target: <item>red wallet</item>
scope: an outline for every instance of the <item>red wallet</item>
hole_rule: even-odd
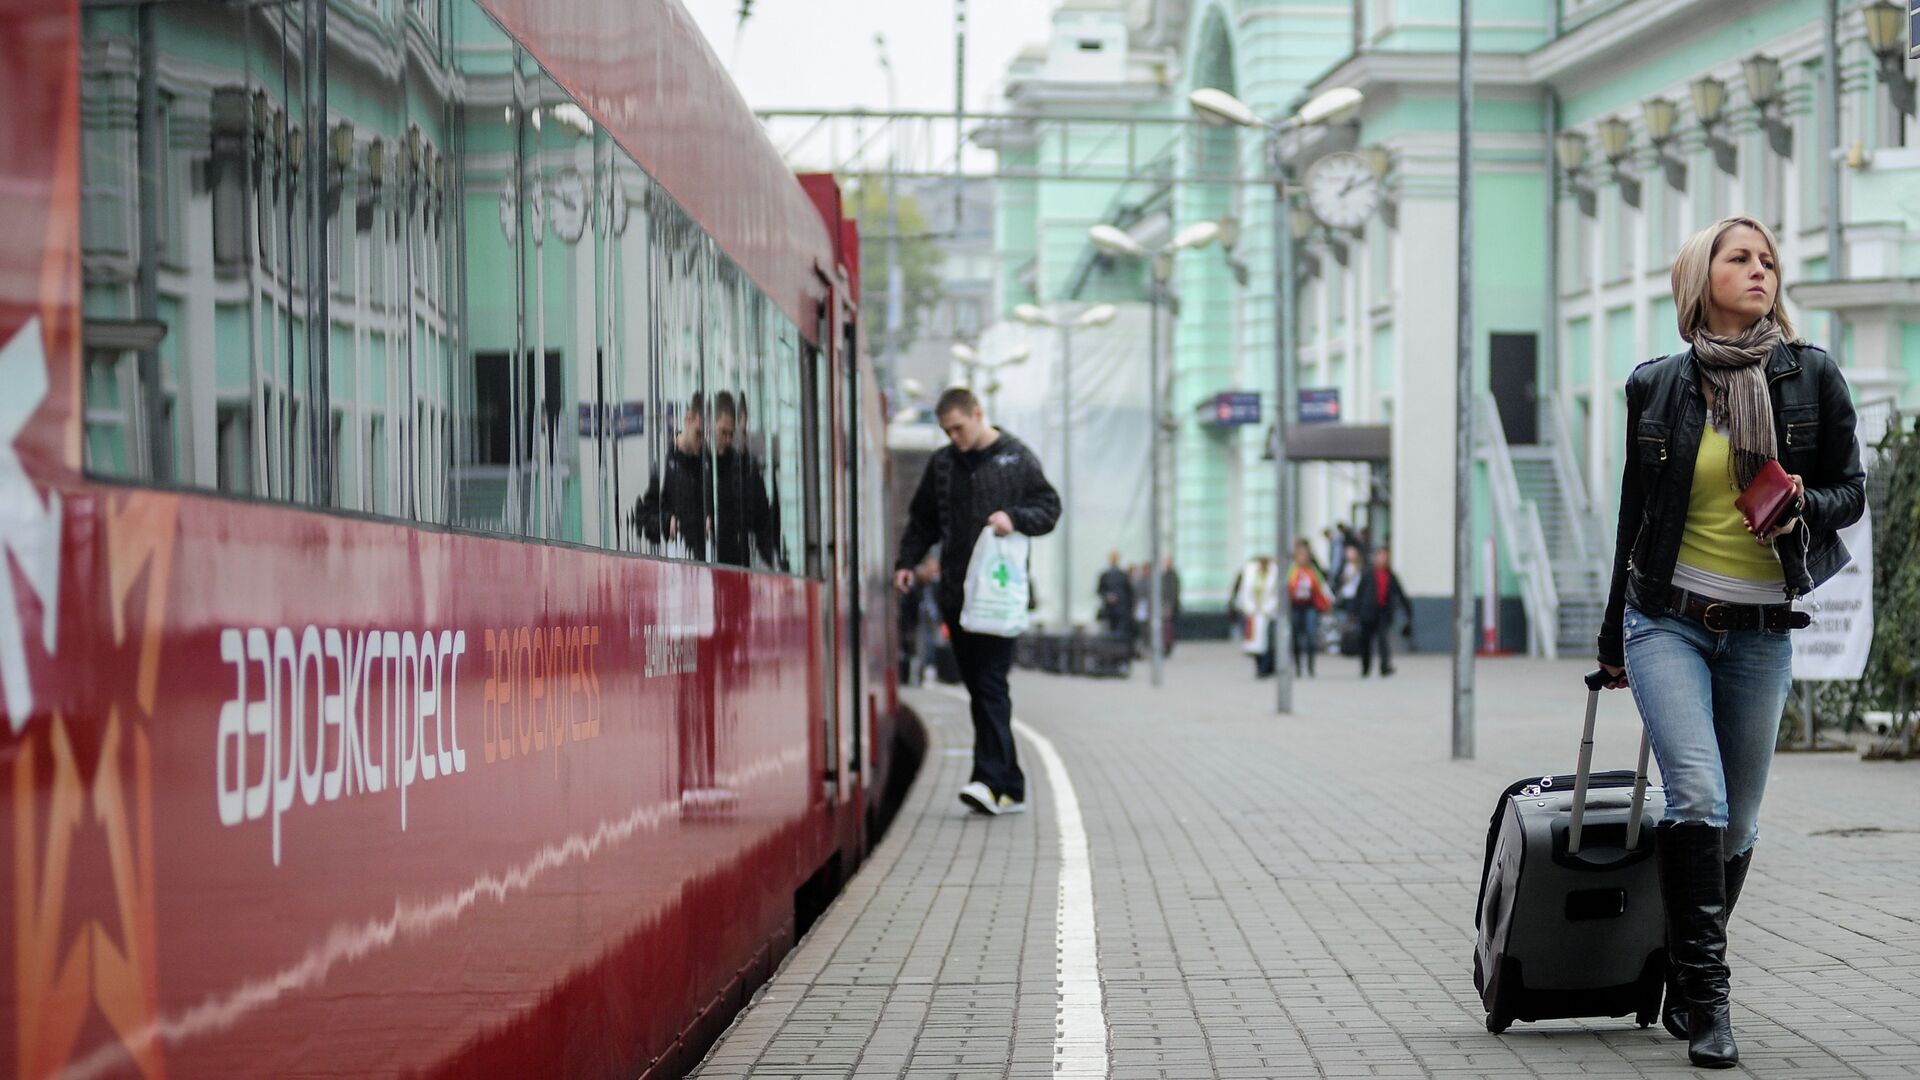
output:
[[[1760,469],[1752,482],[1736,499],[1736,508],[1740,510],[1749,528],[1759,536],[1781,524],[1795,497],[1793,481],[1776,460],[1768,460]]]

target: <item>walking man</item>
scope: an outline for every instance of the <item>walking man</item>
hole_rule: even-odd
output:
[[[1132,583],[1126,570],[1122,565],[1120,551],[1110,551],[1108,568],[1098,577],[1096,587],[1100,600],[1100,616],[1111,636],[1129,639],[1133,636],[1133,612],[1134,600]]]
[[[1014,656],[1014,639],[967,632],[960,624],[968,567],[976,540],[985,527],[1002,536],[1017,532],[1033,537],[1051,533],[1061,514],[1061,500],[1045,477],[1037,457],[1021,440],[986,423],[978,401],[970,391],[957,387],[946,390],[936,402],[936,417],[951,444],[933,453],[910,504],[896,564],[895,587],[904,592],[914,584],[913,566],[938,542],[941,549],[937,600],[969,696],[975,737],[973,770],[959,797],[971,809],[988,815],[1025,810],[1024,776],[1018,764],[1011,724],[1012,714],[1008,677]]]
[[[1384,545],[1372,552],[1372,567],[1362,578],[1355,596],[1355,614],[1361,630],[1361,676],[1369,675],[1373,655],[1377,650],[1381,677],[1393,675],[1389,639],[1395,607],[1402,609],[1408,621],[1403,633],[1411,637],[1413,613],[1411,605],[1399,579],[1390,568],[1389,550]]]

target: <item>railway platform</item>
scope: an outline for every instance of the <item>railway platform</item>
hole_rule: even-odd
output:
[[[1353,663],[1323,657],[1318,677],[1297,682],[1295,716],[1272,715],[1272,690],[1230,646],[1187,644],[1168,662],[1166,686],[1015,672],[1014,693],[1031,813],[994,819],[969,814],[954,797],[967,775],[971,734],[964,699],[935,687],[907,692],[931,734],[927,764],[883,845],[696,1073],[703,1078],[850,1077],[1635,1077],[1691,1075],[1682,1043],[1622,1021],[1523,1024],[1491,1036],[1471,980],[1473,913],[1488,814],[1501,787],[1524,774],[1572,770],[1583,664],[1499,658],[1479,664],[1477,758],[1450,760],[1445,657],[1408,656],[1392,679],[1358,679]],[[1920,764],[1866,763],[1853,754],[1781,754],[1775,765],[1752,877],[1730,934],[1741,1069],[1730,1074],[1789,1078],[1920,1077]],[[1629,697],[1605,697],[1595,766],[1630,765],[1638,734]]]

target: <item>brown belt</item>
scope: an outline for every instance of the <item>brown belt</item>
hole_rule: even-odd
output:
[[[1674,589],[1675,599],[1671,609],[1672,613],[1696,620],[1713,632],[1747,631],[1764,628],[1770,631],[1782,632],[1804,628],[1812,622],[1809,613],[1794,610],[1790,603],[1763,605],[1726,602],[1693,594],[1684,590]]]

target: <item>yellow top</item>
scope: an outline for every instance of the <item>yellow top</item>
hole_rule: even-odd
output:
[[[1734,503],[1739,494],[1729,468],[1730,444],[1724,435],[1710,423],[1704,425],[1694,471],[1688,510],[1678,560],[1683,565],[1730,577],[1777,585],[1785,580],[1778,556],[1770,545],[1760,545],[1745,527],[1743,516]]]

